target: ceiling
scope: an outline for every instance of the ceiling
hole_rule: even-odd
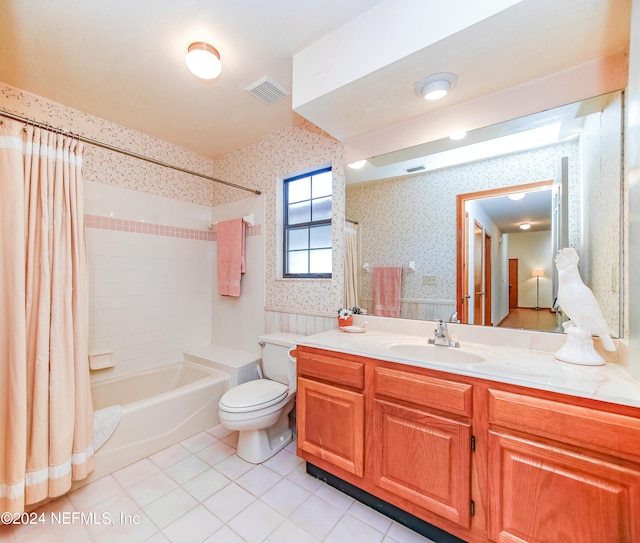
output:
[[[294,57],[325,37],[347,28],[348,23],[371,20],[379,7],[412,5],[410,0],[272,0],[268,3],[252,0],[148,0],[95,2],[80,0],[0,0],[0,81],[59,103],[162,139],[214,159],[296,122],[291,95],[269,106],[244,89],[266,75],[291,92]],[[630,0],[523,0],[500,12],[361,77],[296,108],[298,112],[341,141],[384,126],[404,122],[438,108],[447,108],[575,65],[623,51],[628,47]],[[194,41],[208,41],[221,52],[223,75],[207,83],[188,73],[183,60],[188,44]],[[413,83],[435,71],[455,71],[461,81],[447,101],[427,104],[413,95]],[[442,5],[431,0],[434,8],[451,10],[451,18],[460,17],[460,0]],[[388,22],[396,30],[408,16],[398,8],[398,20]],[[371,42],[380,40],[380,35],[370,35]]]
[[[550,188],[546,190],[539,190],[527,192],[522,200],[512,201],[506,196],[499,196],[478,200],[478,204],[501,232],[507,234],[530,232],[539,232],[550,231],[552,227],[551,220],[552,198],[552,192]],[[522,230],[519,225],[525,223],[530,224],[530,229]]]

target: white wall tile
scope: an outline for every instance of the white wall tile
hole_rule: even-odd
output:
[[[96,378],[142,369],[181,358],[181,353],[190,347],[209,342],[211,333],[211,304],[212,242],[199,240],[87,227],[87,239],[90,273],[90,352],[112,351],[116,362],[116,369],[99,373]],[[190,217],[199,217],[200,225],[211,210],[205,206],[183,202],[176,205],[167,198],[118,187],[89,183],[90,207],[94,214],[106,215],[110,213],[127,220],[143,219],[154,224],[162,224],[192,229],[194,222]]]

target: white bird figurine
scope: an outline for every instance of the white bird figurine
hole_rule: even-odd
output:
[[[566,248],[559,251],[555,259],[558,272],[558,287],[557,300],[560,307],[568,316],[574,325],[592,334],[600,337],[604,348],[608,351],[616,351],[615,346],[609,334],[609,328],[598,303],[592,291],[582,281],[577,265],[580,258],[574,248]]]

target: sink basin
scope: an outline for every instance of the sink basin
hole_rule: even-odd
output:
[[[437,346],[424,343],[397,343],[389,345],[389,350],[398,355],[418,361],[463,364],[472,364],[481,363],[485,361],[483,357],[474,353],[458,348],[442,346]]]

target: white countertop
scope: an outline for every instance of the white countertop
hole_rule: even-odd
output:
[[[563,334],[515,333],[492,332],[485,328],[485,336],[494,342],[474,342],[471,335],[465,339],[465,328],[449,325],[451,337],[461,342],[461,348],[432,346],[435,359],[441,350],[451,349],[459,352],[482,357],[483,361],[474,363],[425,361],[416,360],[392,350],[392,346],[404,343],[427,346],[427,337],[433,337],[433,321],[418,326],[397,324],[384,325],[390,319],[378,320],[372,325],[372,317],[358,319],[354,324],[358,325],[366,320],[370,323],[365,333],[347,333],[336,329],[300,338],[298,344],[350,354],[473,377],[625,405],[640,407],[640,383],[624,367],[612,361],[600,366],[584,366],[557,361],[552,353],[564,343]],[[523,343],[534,345],[545,342],[547,348],[525,348]],[[496,342],[497,334],[506,341]]]

